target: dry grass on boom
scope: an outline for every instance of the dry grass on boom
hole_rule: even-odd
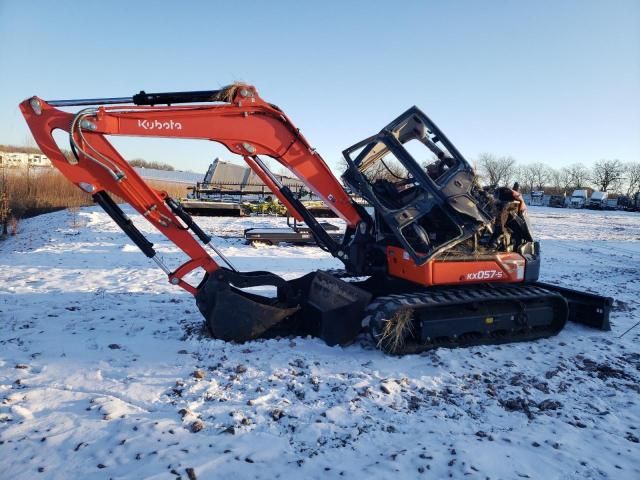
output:
[[[413,313],[411,309],[407,308],[403,308],[396,311],[392,317],[386,321],[377,347],[384,346],[384,349],[391,353],[401,351],[405,344],[406,339],[412,335],[413,331]]]
[[[232,84],[225,87],[218,91],[218,93],[212,97],[212,101],[218,101],[222,102],[231,103],[238,89],[249,86],[248,84],[241,82],[237,81]]]

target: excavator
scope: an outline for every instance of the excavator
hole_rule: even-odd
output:
[[[281,108],[264,100],[252,85],[234,84],[217,90],[153,93],[141,92],[130,97],[46,101],[34,95],[19,105],[38,146],[64,176],[92,197],[138,247],[166,273],[169,282],[192,294],[213,338],[238,342],[287,335],[314,335],[330,345],[346,345],[368,331],[375,346],[392,355],[415,353],[439,347],[452,347],[534,340],[556,335],[570,320],[607,331],[612,298],[538,282],[541,260],[540,244],[533,238],[525,203],[516,188],[482,188],[470,164],[429,117],[413,106],[376,133],[343,151],[347,167],[340,181]],[[223,145],[232,153],[240,156],[286,207],[292,217],[307,224],[318,245],[344,264],[343,270],[315,271],[289,281],[268,271],[239,271],[174,198],[146,184],[106,138],[111,135],[211,140]],[[269,157],[292,172],[347,225],[341,239],[329,234],[299,200],[269,169],[263,158]],[[188,257],[182,265],[168,266],[115,200],[113,196],[130,205]],[[53,135],[59,129],[69,134],[71,156],[58,146]],[[199,285],[190,284],[186,277],[199,269],[204,273]],[[255,287],[270,288],[273,296],[258,294]]]

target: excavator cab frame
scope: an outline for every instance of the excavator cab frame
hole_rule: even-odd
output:
[[[373,205],[376,212],[378,232],[387,240],[392,235],[419,267],[435,256],[468,237],[479,227],[489,223],[492,217],[480,205],[479,200],[472,195],[474,176],[473,169],[436,125],[420,110],[414,106],[395,119],[377,134],[362,141],[343,151],[348,167],[342,178],[349,186]],[[415,145],[419,145],[433,156],[432,160],[421,165],[413,154]]]

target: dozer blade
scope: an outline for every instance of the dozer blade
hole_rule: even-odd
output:
[[[575,323],[579,323],[589,327],[605,331],[611,330],[609,319],[610,312],[614,299],[610,297],[603,296],[587,292],[579,291],[547,283],[537,282],[536,285],[559,294],[568,302],[569,309],[568,320]]]
[[[369,293],[325,272],[314,272],[289,282],[269,272],[234,272],[221,269],[204,279],[195,298],[212,336],[227,341],[244,342],[258,338],[289,335],[310,335],[322,338],[329,345],[350,343],[360,331],[363,313],[371,298]],[[278,294],[276,298],[265,297],[244,291],[239,288],[265,286],[277,286]]]

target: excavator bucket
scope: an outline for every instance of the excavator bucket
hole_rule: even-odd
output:
[[[196,296],[197,305],[204,317],[209,330],[214,337],[227,341],[246,342],[254,339],[282,335],[310,335],[322,338],[328,345],[345,344],[353,340],[360,331],[363,313],[371,298],[369,293],[325,272],[314,272],[289,282],[269,272],[237,272],[222,269],[205,277]],[[240,288],[264,286],[277,286],[278,296],[271,298],[244,291]]]
[[[243,288],[269,285],[282,288],[282,286],[272,284],[286,281],[268,272],[251,272],[240,274],[223,269],[214,273],[207,275],[199,287],[196,297],[196,304],[203,315],[210,333],[216,338],[228,341],[245,342],[259,337],[266,336],[268,331],[299,310],[300,306],[294,302],[284,302],[277,298],[266,297],[241,290]]]
[[[287,308],[279,305],[274,301],[257,295],[253,295],[234,288],[229,288],[217,290],[213,299],[210,303],[211,307],[205,315],[206,322],[212,336],[227,341],[243,342],[265,336],[266,332],[282,322],[285,318],[289,317],[300,309],[296,306]]]

